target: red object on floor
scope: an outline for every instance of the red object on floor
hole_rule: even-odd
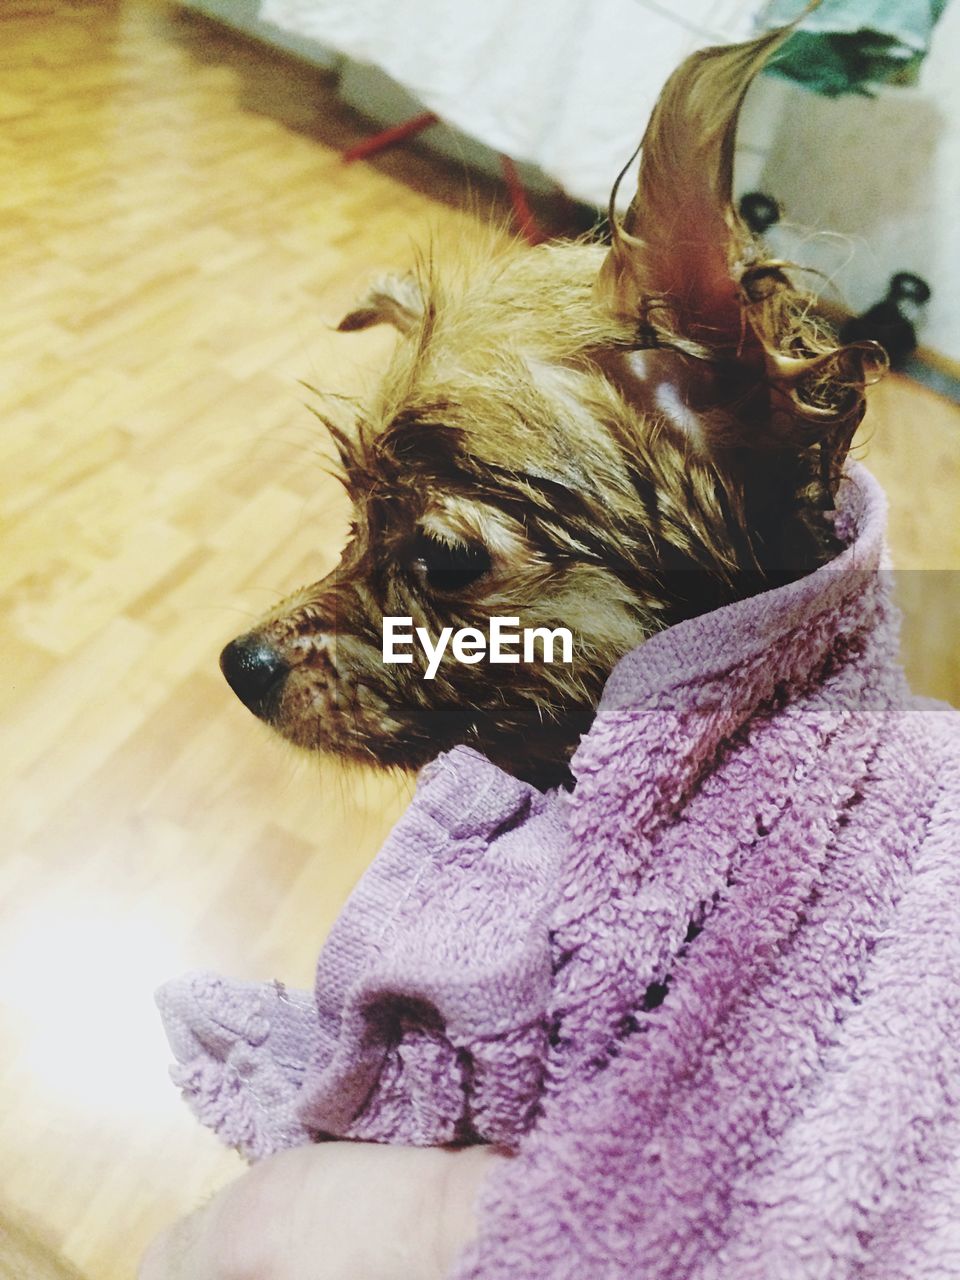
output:
[[[539,226],[528,202],[525,190],[512,159],[501,152],[500,159],[503,176],[511,200],[518,229],[521,235],[532,245],[539,244],[547,238]]]
[[[352,162],[370,157],[418,134],[440,120],[434,112],[425,112],[376,133],[347,149],[341,154],[344,162]],[[525,190],[513,161],[508,155],[501,153],[500,158],[502,173],[513,208],[515,220],[520,233],[532,246],[540,243],[547,238],[539,226],[527,199]]]
[[[426,112],[377,133],[347,149],[342,154],[344,161],[351,162],[366,158],[418,134],[438,121],[438,117],[433,112]]]

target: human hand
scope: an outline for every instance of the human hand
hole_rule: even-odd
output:
[[[284,1151],[262,1161],[221,1191],[208,1205],[164,1231],[151,1245],[138,1272],[138,1280],[441,1280],[474,1232],[473,1205],[481,1180],[502,1156],[489,1146],[452,1150],[335,1142]]]

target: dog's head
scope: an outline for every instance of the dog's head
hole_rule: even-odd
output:
[[[511,771],[543,785],[563,781],[571,752],[592,718],[605,677],[620,657],[657,629],[814,568],[837,550],[829,521],[844,458],[862,411],[871,350],[838,347],[808,315],[808,304],[779,264],[763,258],[733,210],[731,183],[734,128],[745,89],[778,38],[697,53],[667,83],[644,138],[637,196],[609,247],[587,242],[500,248],[445,273],[427,265],[411,276],[382,280],[340,326],[345,331],[387,321],[400,331],[398,348],[374,403],[349,424],[326,418],[354,507],[352,532],[339,566],[328,577],[294,595],[223,652],[222,669],[244,703],[294,743],[354,758],[415,768],[454,743],[469,743]],[[573,663],[443,662],[429,681],[421,664],[383,661],[383,618],[407,617],[435,637],[443,628],[484,627],[491,616],[519,617],[522,627],[568,628],[574,637]]]

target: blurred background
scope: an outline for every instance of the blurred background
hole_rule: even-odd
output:
[[[466,24],[458,7],[417,0],[219,0],[188,7],[164,0],[8,0],[0,10],[0,262],[4,303],[0,320],[0,762],[0,1242],[17,1228],[96,1280],[130,1278],[148,1237],[242,1167],[191,1119],[165,1075],[169,1055],[150,996],[160,981],[194,967],[309,986],[317,948],[342,902],[407,798],[408,781],[344,773],[294,756],[241,708],[217,672],[218,649],[285,591],[322,576],[336,560],[348,517],[340,491],[328,477],[300,381],[361,395],[392,347],[388,331],[338,335],[333,328],[375,272],[409,263],[417,243],[464,238],[492,214],[530,239],[590,227],[668,72],[693,48],[776,19],[782,4],[492,1]],[[960,179],[960,9],[903,3],[898,32],[871,29],[863,5],[834,5],[834,23],[756,86],[741,135],[737,186],[783,253],[821,269],[831,311],[884,329],[901,369],[879,386],[856,450],[888,488],[908,672],[918,690],[959,702],[960,413],[955,392],[960,366],[960,243],[952,229]],[[895,290],[891,276],[918,278],[931,292]]]

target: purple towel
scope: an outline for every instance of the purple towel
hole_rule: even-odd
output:
[[[950,708],[910,697],[896,661],[896,621],[883,562],[884,500],[873,479],[854,466],[841,489],[841,520],[849,546],[833,563],[802,580],[658,633],[618,664],[574,760],[574,791],[544,796],[461,747],[423,771],[416,797],[353,894],[320,956],[315,995],[197,975],[167,985],[158,996],[178,1064],[174,1076],[199,1117],[250,1158],[329,1135],[418,1144],[496,1140],[516,1152],[481,1193],[479,1236],[457,1265],[456,1280],[801,1280],[942,1280],[960,1276],[960,719]]]

